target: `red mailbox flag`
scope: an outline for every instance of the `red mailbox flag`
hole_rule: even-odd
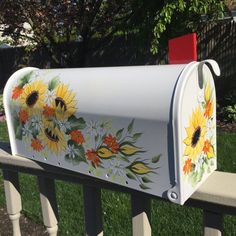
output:
[[[169,40],[168,44],[169,50],[169,64],[183,64],[188,63],[192,61],[196,61],[197,59],[197,52],[196,33],[192,33],[180,37],[174,38]]]

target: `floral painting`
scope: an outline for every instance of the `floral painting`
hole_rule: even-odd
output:
[[[215,121],[213,117],[213,112],[215,108],[215,100],[213,90],[209,81],[204,84],[203,96],[199,96],[199,105],[193,110],[192,114],[189,119],[188,127],[185,128],[186,136],[183,142],[185,146],[184,150],[183,165],[183,172],[185,176],[190,182],[194,186],[199,182],[200,182],[204,174],[205,173],[210,172],[211,166],[214,166],[216,152]]]
[[[12,103],[14,103],[14,127],[16,139],[21,140],[27,148],[46,159],[52,156],[63,156],[64,160],[74,165],[86,164],[88,172],[97,176],[106,175],[108,180],[121,182],[127,184],[127,180],[135,181],[142,190],[149,189],[149,184],[152,183],[152,176],[157,174],[158,165],[161,155],[157,154],[156,156],[143,158],[143,155],[139,155],[147,152],[144,147],[137,146],[138,140],[142,138],[142,132],[135,131],[135,120],[130,120],[126,127],[120,127],[120,129],[115,129],[112,125],[112,121],[104,120],[86,120],[81,116],[79,116],[79,101],[76,100],[76,93],[66,84],[61,81],[59,76],[54,76],[50,81],[46,80],[36,71],[32,71],[19,80],[17,85],[12,89]],[[189,158],[196,158],[197,152],[192,148],[189,152]],[[185,173],[190,172],[188,166]],[[199,143],[197,150],[201,149]],[[190,133],[195,126],[189,130]]]

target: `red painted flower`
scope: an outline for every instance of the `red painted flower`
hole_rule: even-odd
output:
[[[22,123],[26,123],[28,120],[29,116],[26,110],[20,110],[19,113],[19,118]]]
[[[47,105],[43,107],[43,115],[47,118],[51,117],[55,115],[55,109]]]
[[[91,161],[92,164],[95,168],[98,167],[101,162],[101,161],[98,156],[95,150],[93,149],[89,150],[87,150],[86,154],[84,155],[86,155],[88,160]]]
[[[185,162],[185,164],[183,168],[184,174],[189,174],[187,173],[191,172],[193,167],[190,159],[187,159]]]
[[[19,86],[17,86],[13,89],[12,94],[12,99],[16,100],[23,92],[23,88]]]
[[[85,141],[84,137],[81,131],[77,130],[74,130],[70,132],[71,140],[72,140],[77,143],[79,144],[83,144]]]
[[[119,143],[117,141],[116,137],[114,137],[110,134],[105,137],[103,142],[109,147],[107,148],[110,148],[113,153],[117,153],[119,149]]]
[[[31,141],[31,147],[35,150],[39,152],[43,150],[44,147],[43,146],[40,140],[36,138],[33,138]]]

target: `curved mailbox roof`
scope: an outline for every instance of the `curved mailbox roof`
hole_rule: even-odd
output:
[[[4,91],[4,102],[11,144],[13,153],[42,162],[68,169],[155,195],[169,198],[171,201],[182,204],[196,188],[207,176],[202,164],[199,168],[203,172],[195,183],[185,179],[190,179],[196,169],[197,163],[201,158],[212,162],[210,173],[216,168],[216,157],[214,129],[215,113],[215,95],[212,74],[206,63],[210,64],[216,74],[219,74],[219,68],[215,61],[210,60],[205,62],[195,62],[185,65],[145,66],[98,68],[66,69],[59,69],[43,70],[35,68],[25,68],[14,73],[8,81]],[[207,153],[201,152],[207,140],[214,150],[214,155],[207,159]],[[212,132],[211,141],[207,136],[207,120],[212,120]],[[203,99],[199,106],[199,97],[202,93]],[[206,108],[208,112],[206,117]]]

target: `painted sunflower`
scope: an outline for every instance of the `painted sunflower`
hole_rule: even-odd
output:
[[[57,119],[62,120],[64,120],[74,114],[76,110],[76,106],[75,93],[73,93],[70,89],[69,91],[68,85],[63,84],[59,84],[56,89],[55,93],[56,97],[53,102],[53,106],[55,110],[55,112]]]
[[[23,93],[21,94],[20,99],[21,106],[27,111],[29,115],[41,112],[44,104],[45,93],[47,89],[47,85],[45,84],[40,80],[36,80],[31,83],[26,84],[24,87]]]
[[[203,113],[200,109],[201,108],[197,108],[193,113],[190,119],[189,123],[189,127],[186,128],[187,138],[185,138],[183,142],[186,146],[184,153],[184,155],[189,157],[192,161],[196,160],[197,155],[198,155],[202,152],[204,144],[204,139],[206,132],[206,120]]]
[[[43,145],[48,147],[53,153],[58,154],[62,151],[66,150],[67,144],[64,134],[64,133],[59,130],[58,127],[55,126],[53,122],[49,121],[44,121],[43,129],[40,133],[39,135],[39,139],[42,140]]]

